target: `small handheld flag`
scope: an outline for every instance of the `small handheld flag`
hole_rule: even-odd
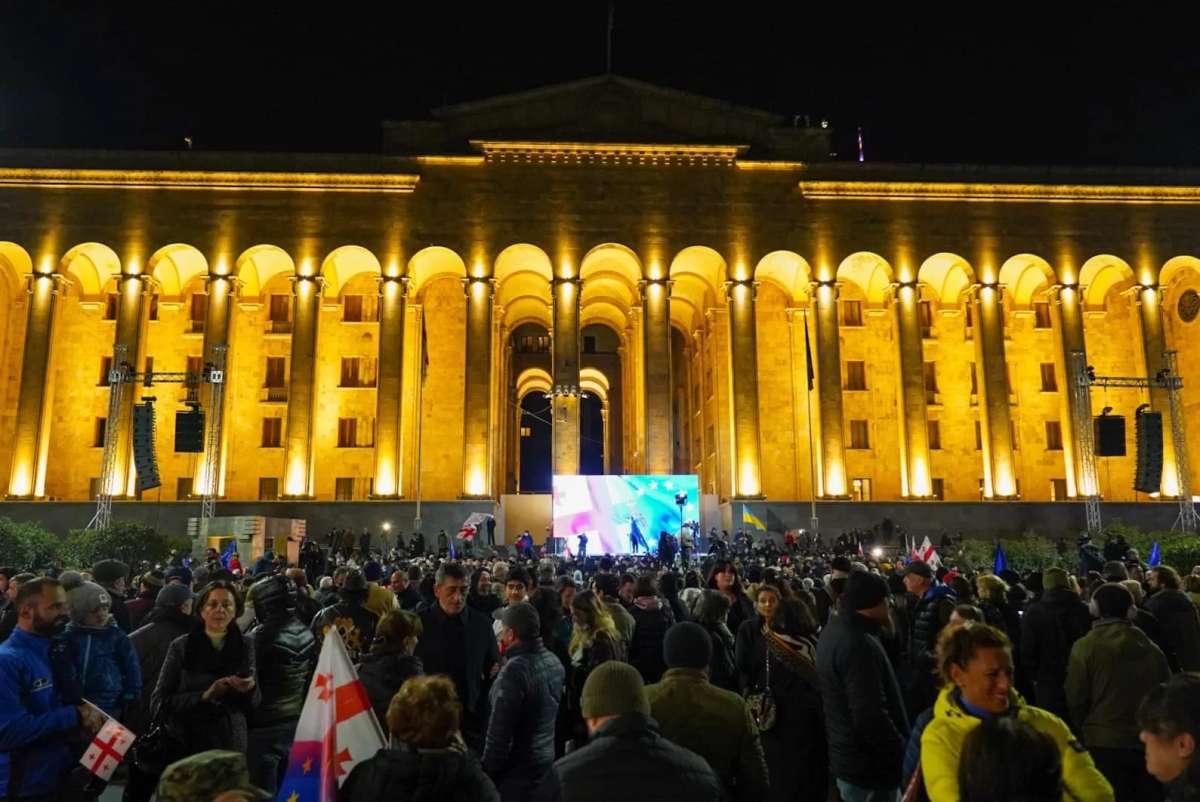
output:
[[[220,556],[220,562],[224,568],[229,569],[233,558],[237,553],[236,540],[230,542],[228,546]]]
[[[92,773],[103,780],[110,780],[115,770],[122,762],[127,751],[136,738],[115,719],[109,718],[94,737],[79,762]]]
[[[1150,567],[1156,567],[1160,565],[1162,561],[1162,557],[1161,546],[1159,542],[1153,542],[1147,562]]]

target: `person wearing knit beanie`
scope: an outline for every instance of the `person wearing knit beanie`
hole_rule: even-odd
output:
[[[636,712],[646,716],[650,716],[650,708],[645,693],[644,684],[639,672],[627,663],[608,661],[595,668],[584,683],[581,698],[581,711],[584,718],[589,720],[589,728],[594,729],[590,720],[611,718],[627,713]]]
[[[710,666],[712,651],[712,641],[707,631],[699,624],[685,621],[673,625],[666,633],[663,646],[664,660],[669,669],[679,668],[706,669]]]
[[[108,618],[111,605],[111,598],[107,591],[97,583],[91,582],[82,582],[67,593],[68,606],[71,619],[74,624],[96,628],[107,625]]]

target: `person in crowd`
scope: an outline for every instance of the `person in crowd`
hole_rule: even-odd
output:
[[[1093,592],[1090,606],[1094,621],[1090,632],[1075,643],[1071,651],[1065,687],[1066,698],[1071,719],[1099,769],[1112,786],[1118,802],[1152,801],[1162,794],[1144,768],[1136,717],[1140,703],[1156,686],[1169,678],[1170,670],[1164,654],[1131,620],[1135,609],[1132,596],[1121,583],[1106,583]]]
[[[593,593],[605,606],[617,630],[626,650],[632,640],[636,621],[622,603],[619,594],[621,583],[620,579],[613,573],[598,573],[593,580]]]
[[[260,694],[256,678],[256,663],[253,640],[243,636],[235,621],[243,613],[243,602],[235,586],[227,580],[215,580],[200,592],[196,605],[202,625],[171,642],[152,697],[152,707],[162,715],[175,751],[173,759],[207,749],[225,749],[245,753],[248,746],[248,716],[258,703]]]
[[[69,620],[67,596],[60,582],[47,578],[35,578],[21,584],[14,600],[18,621],[11,635],[0,647],[0,799],[27,802],[50,802],[66,795],[68,778],[79,757],[74,746],[81,732],[89,736],[99,730],[103,717],[96,709],[86,704],[68,704],[56,683],[50,657],[52,639],[62,633]]]
[[[911,608],[907,652],[906,709],[917,711],[924,710],[932,704],[936,695],[935,662],[934,652],[940,631],[948,622],[956,602],[953,592],[947,586],[937,584],[932,567],[926,562],[917,560],[910,563],[902,573],[906,591],[916,602]]]
[[[187,567],[181,566],[170,566],[164,573],[164,585],[176,584],[180,584],[194,590],[193,577],[193,573]],[[157,605],[157,596],[156,598],[156,607]]]
[[[318,612],[337,603],[338,600],[337,589],[334,578],[329,576],[325,576],[320,579],[318,589],[314,595],[314,599],[318,608]]]
[[[383,569],[380,563],[374,560],[369,560],[363,565],[362,574],[368,585],[368,597],[363,606],[380,617],[386,613],[399,608],[398,602],[394,593],[380,584],[383,574]]]
[[[1043,572],[1042,579],[1044,589],[1040,600],[1030,605],[1022,621],[1022,666],[1027,676],[1033,679],[1036,705],[1062,719],[1068,715],[1064,688],[1070,653],[1075,642],[1090,630],[1092,619],[1086,604],[1069,588],[1067,572],[1059,568],[1050,568]]]
[[[403,684],[390,703],[386,719],[391,738],[390,744],[353,768],[338,792],[340,802],[382,801],[397,802],[500,802],[501,798],[494,784],[484,772],[477,758],[457,738],[464,712],[454,681],[443,675],[414,677]],[[461,595],[466,596],[466,580],[463,576]]]
[[[285,570],[284,574],[293,584],[296,590],[295,595],[295,616],[307,627],[311,627],[312,622],[320,610],[315,600],[312,596],[307,575],[303,569],[296,567]]]
[[[641,575],[635,582],[631,614],[636,622],[628,653],[628,660],[642,675],[644,682],[648,684],[658,681],[666,669],[663,654],[663,644],[667,631],[675,622],[671,609],[658,595],[653,576]]]
[[[360,571],[352,569],[347,571],[338,593],[338,602],[321,610],[314,619],[311,628],[320,645],[330,629],[336,627],[352,660],[358,662],[360,657],[371,645],[379,616],[365,607],[369,594],[369,584]]]
[[[1164,785],[1170,802],[1197,802],[1200,798],[1200,761],[1197,757],[1197,746],[1200,742],[1200,678],[1192,674],[1179,674],[1153,689],[1140,706],[1137,719],[1139,737],[1145,748],[1145,770]]]
[[[467,574],[459,563],[447,562],[438,567],[435,580],[436,603],[420,613],[422,633],[415,652],[428,674],[446,674],[454,681],[462,707],[462,732],[467,745],[477,753],[481,752],[486,723],[486,694],[485,683],[494,677],[499,665],[497,642],[489,619],[466,606]]]
[[[190,587],[180,582],[168,582],[156,597],[154,609],[148,614],[143,625],[128,636],[138,659],[142,680],[141,700],[127,711],[122,721],[133,733],[144,733],[150,729],[152,720],[152,696],[169,648],[174,640],[191,632],[198,625],[192,614],[194,595]],[[124,802],[149,802],[154,791],[157,778],[154,774],[145,772],[133,761],[129,761],[129,776],[123,798]]]
[[[976,600],[985,622],[1005,632],[1014,646],[1014,651],[1019,663],[1020,617],[1009,601],[1010,588],[1004,580],[993,574],[981,574],[976,578],[975,585],[977,592]]]
[[[673,571],[667,571],[659,578],[659,590],[662,597],[670,608],[676,623],[690,620],[691,617],[686,606],[678,596],[683,588],[683,579],[680,574]]]
[[[735,637],[726,624],[730,601],[724,594],[717,590],[707,589],[702,591],[694,612],[694,619],[709,635],[711,642],[711,657],[709,669],[709,681],[715,686],[735,693],[741,691],[735,654],[736,644]]]
[[[921,736],[921,769],[924,787],[931,802],[954,802],[960,798],[958,775],[960,757],[966,736],[985,719],[1010,717],[1026,723],[1052,738],[1061,756],[1065,789],[1072,799],[1093,802],[1113,802],[1112,788],[1095,766],[1091,757],[1063,720],[1048,711],[1029,705],[1013,690],[1013,664],[1010,643],[1004,633],[985,624],[965,624],[947,635],[939,652],[940,668],[945,684],[936,701],[933,717]]]
[[[470,589],[467,600],[468,606],[487,616],[491,617],[499,608],[503,606],[504,602],[492,592],[491,582],[492,576],[490,571],[485,567],[472,572],[470,579]]]
[[[560,603],[560,611],[559,622],[557,626],[557,638],[566,648],[571,641],[573,625],[571,615],[571,608],[574,597],[579,592],[580,586],[572,577],[562,576],[556,581],[555,590]]]
[[[626,658],[625,643],[618,632],[611,613],[612,605],[604,603],[598,594],[588,591],[576,595],[572,602],[573,635],[568,650],[571,659],[567,704],[571,716],[566,739],[581,739],[585,734],[582,728],[584,722],[580,706],[583,686],[588,676],[601,664],[611,661],[624,662]]]
[[[80,700],[86,699],[101,709],[107,716],[124,719],[124,709],[141,699],[142,677],[138,660],[129,638],[117,625],[110,613],[110,597],[105,589],[93,582],[83,582],[67,593],[70,621],[62,638],[67,647],[67,686]]]
[[[498,639],[502,628],[501,616],[505,607],[526,602],[531,582],[529,573],[521,565],[511,568],[505,580],[505,605],[494,610],[492,614],[494,634]]]
[[[705,587],[719,591],[731,602],[726,623],[730,631],[736,635],[743,623],[755,616],[755,604],[746,593],[734,562],[726,559],[721,559],[714,562],[707,579]]]
[[[127,581],[129,574],[129,568],[126,564],[114,559],[108,559],[97,562],[92,568],[92,580],[107,591],[111,600],[111,613],[121,630],[127,634],[132,631],[131,620],[126,604]]]
[[[28,573],[13,574],[9,579],[4,595],[7,605],[0,609],[0,643],[4,642],[9,637],[16,627],[19,617],[19,611],[16,600],[22,585],[36,578],[34,574]]]
[[[286,768],[286,761],[318,656],[318,644],[313,634],[296,616],[297,587],[285,576],[268,573],[252,585],[249,594],[254,606],[258,623],[246,636],[253,642],[260,702],[252,712],[248,755],[251,776],[255,783],[270,793],[275,792]]]
[[[1063,772],[1062,757],[1052,737],[1017,719],[1003,717],[984,720],[965,737],[958,772],[958,781],[961,791],[960,802],[1060,802],[1063,798]]]
[[[157,596],[164,583],[162,571],[153,570],[143,573],[138,580],[138,592],[136,597],[126,602],[126,607],[129,613],[131,625],[131,632],[141,626],[145,618],[155,605]]]
[[[1155,616],[1145,608],[1145,588],[1139,580],[1129,579],[1119,583],[1129,591],[1134,601],[1135,606],[1133,622],[1135,626],[1142,630],[1159,649],[1166,655],[1169,648],[1164,638],[1161,626]]]
[[[742,624],[735,636],[735,660],[739,677],[739,686],[744,690],[751,688],[755,677],[764,664],[766,652],[765,633],[783,597],[783,590],[775,585],[763,584],[758,587],[755,597],[756,615]]]
[[[767,795],[768,773],[758,729],[744,700],[736,693],[713,686],[707,678],[713,644],[708,632],[693,621],[673,624],[666,634],[663,649],[667,669],[660,682],[645,687],[651,713],[663,736],[675,743],[703,757],[721,781],[727,800],[749,802],[763,798]]]
[[[620,576],[618,592],[618,598],[626,610],[632,610],[635,594],[636,577],[632,573],[626,572]]]
[[[1167,657],[1173,671],[1200,672],[1200,612],[1182,588],[1182,583],[1178,573],[1171,566],[1160,565],[1151,569],[1147,577],[1147,583],[1150,593],[1146,604],[1148,611],[1156,617],[1161,627]]]
[[[865,572],[854,572],[848,579],[838,615],[831,616],[818,641],[816,662],[822,698],[830,767],[844,802],[895,802],[900,797],[901,769],[909,723],[899,684],[879,636],[889,617],[890,588],[881,576]]]
[[[550,787],[550,777],[555,755],[555,725],[565,680],[565,670],[562,664],[543,644],[541,619],[536,609],[526,601],[506,606],[502,612],[500,642],[506,659],[490,691],[490,715],[482,758],[483,767],[499,789],[503,802],[540,802]]]
[[[391,574],[390,581],[391,590],[396,597],[399,606],[402,610],[413,611],[421,601],[421,597],[406,569],[401,568],[396,570]]]
[[[582,689],[581,708],[590,737],[588,744],[558,760],[554,765],[554,786],[551,798],[557,802],[609,802],[623,791],[632,792],[639,802],[715,802],[723,798],[720,780],[703,758],[663,737],[652,718],[641,675],[632,666],[610,660],[592,671]]]
[[[195,802],[202,800],[216,802],[245,802],[272,798],[264,790],[252,783],[245,755],[227,750],[207,750],[179,760],[165,768],[157,789],[157,802]]]
[[[540,635],[544,645],[559,661],[565,670],[571,664],[568,649],[570,641],[570,630],[562,628],[563,614],[559,596],[554,587],[537,587],[530,595],[528,602],[538,614],[540,623]]]
[[[363,655],[357,672],[381,726],[386,722],[387,712],[392,699],[403,684],[412,677],[424,674],[422,662],[414,654],[422,632],[422,621],[415,613],[400,610],[387,613],[379,621],[369,653]]]
[[[7,594],[10,578],[17,573],[13,568],[6,566],[0,566],[0,613],[13,603],[8,599]]]
[[[267,548],[254,562],[251,566],[249,573],[249,577],[256,579],[266,576],[275,572],[276,568],[275,556],[271,548]]]

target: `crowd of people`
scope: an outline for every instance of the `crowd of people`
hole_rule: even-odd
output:
[[[212,552],[204,560],[132,568],[115,560],[44,575],[0,569],[0,801],[96,799],[105,787],[77,762],[106,717],[115,717],[140,736],[118,777],[125,801],[262,799],[277,792],[323,640],[337,629],[389,743],[342,779],[342,800],[636,800],[930,800],[934,802],[1200,800],[1200,642],[1200,566],[1185,577],[1169,566],[1144,566],[1129,552],[1079,576],[1057,567],[1021,574],[978,566],[888,562],[865,555],[857,533],[829,545],[803,538],[780,549],[756,549],[740,535],[688,562],[639,556],[464,556],[373,550],[369,540],[336,548],[306,543],[297,566],[266,552],[244,572]]]

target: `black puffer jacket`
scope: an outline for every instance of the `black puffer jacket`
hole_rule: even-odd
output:
[[[126,716],[124,723],[136,734],[146,731],[151,715],[151,699],[160,673],[172,642],[199,626],[196,619],[181,612],[178,608],[156,607],[147,616],[147,622],[128,636],[138,658],[143,680],[141,700]]]
[[[1047,710],[1064,719],[1068,716],[1064,687],[1070,653],[1075,642],[1090,631],[1092,619],[1088,608],[1075,593],[1066,588],[1052,588],[1044,592],[1040,601],[1029,606],[1022,620],[1021,651],[1020,658],[1027,676],[1034,681],[1036,706]]]
[[[735,659],[735,638],[724,623],[702,625],[710,636],[712,651],[709,668],[709,680],[714,686],[737,693],[740,692],[737,667]]]
[[[955,604],[954,592],[948,586],[935,585],[913,607],[910,618],[910,631],[908,654],[914,669],[924,671],[933,665],[933,656],[939,633],[948,620]]]
[[[338,793],[340,802],[358,802],[364,800],[399,802],[500,802],[500,797],[494,785],[484,773],[477,759],[468,752],[455,749],[416,750],[400,744],[392,748],[382,749],[373,757],[355,766]]]
[[[628,662],[638,670],[646,684],[658,682],[667,668],[663,654],[663,645],[667,630],[674,624],[675,620],[670,607],[657,597],[648,596],[636,598],[630,612],[635,622],[634,632],[628,650]]]
[[[423,674],[422,662],[414,656],[402,654],[368,654],[364,656],[357,672],[382,728],[387,731],[386,716],[387,710],[393,697],[407,679]]]
[[[1165,652],[1172,670],[1193,672],[1200,671],[1200,616],[1195,605],[1184,591],[1173,589],[1162,589],[1150,596],[1146,603],[1147,608],[1158,620],[1166,647]]]
[[[269,576],[256,582],[251,591],[255,612],[260,623],[249,632],[248,637],[253,641],[257,664],[261,702],[254,712],[252,723],[254,727],[263,727],[298,719],[306,697],[309,683],[319,655],[319,648],[315,637],[295,614],[295,589],[289,580],[280,576]]]
[[[669,741],[661,735],[653,719],[640,713],[630,712],[617,717],[597,729],[588,745],[560,759],[554,766],[555,787],[551,797],[556,802],[609,802],[624,795],[639,802],[715,802],[723,798],[721,784],[711,767],[699,756]]]
[[[555,750],[555,724],[565,682],[565,671],[559,659],[545,647],[540,637],[513,646],[507,651],[505,662],[493,685],[489,696],[491,711],[482,759],[485,770],[510,797],[507,787],[518,783],[521,798],[540,798],[540,790],[554,762]]]
[[[858,786],[870,788],[897,788],[901,780],[901,767],[909,725],[899,686],[886,653],[879,639],[880,624],[856,613],[844,612],[830,618],[819,639],[817,653],[817,669],[822,697],[831,770],[836,777]]]

